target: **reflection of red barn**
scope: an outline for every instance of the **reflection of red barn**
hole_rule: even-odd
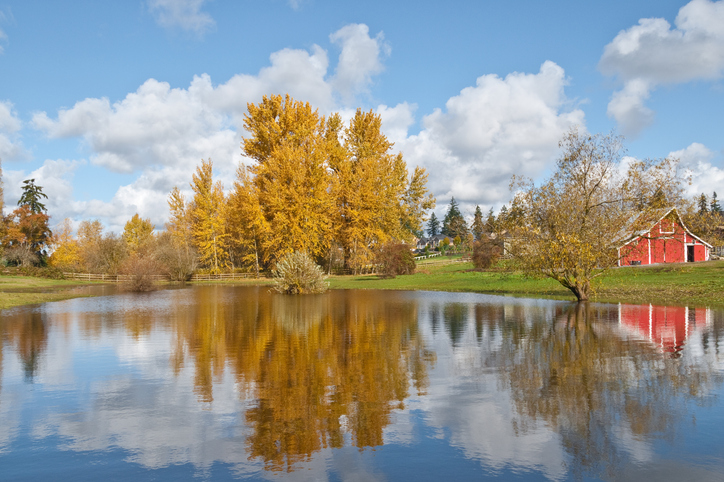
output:
[[[618,249],[619,266],[630,265],[644,265],[658,263],[669,263],[701,261],[709,260],[710,249],[713,247],[690,232],[683,223],[676,209],[672,207],[647,230],[639,233]]]
[[[685,341],[693,330],[705,326],[709,321],[710,313],[707,308],[696,308],[665,306],[641,305],[619,305],[619,323],[635,333],[649,340],[659,346],[664,352],[678,354],[683,348]]]

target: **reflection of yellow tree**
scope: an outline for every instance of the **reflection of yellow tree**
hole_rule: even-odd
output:
[[[585,304],[580,304],[560,315],[557,323],[540,322],[528,326],[525,332],[515,332],[512,324],[503,324],[503,344],[497,353],[501,375],[508,386],[520,419],[515,422],[518,430],[526,430],[527,424],[542,420],[559,432],[566,447],[576,464],[575,471],[593,470],[603,466],[609,471],[604,475],[612,476],[622,455],[615,441],[614,431],[624,427],[635,436],[669,433],[677,414],[677,397],[699,398],[723,378],[709,365],[688,365],[664,355],[651,346],[621,338],[613,326],[594,321],[605,319],[606,313],[596,311]]]
[[[241,391],[256,399],[255,406],[247,411],[246,418],[253,430],[247,441],[250,457],[261,457],[271,470],[293,470],[295,463],[306,460],[323,447],[342,447],[348,433],[352,443],[359,448],[383,444],[383,428],[389,424],[392,409],[402,408],[411,383],[421,393],[427,385],[427,367],[435,356],[425,350],[416,331],[417,315],[414,303],[384,304],[367,294],[341,293],[303,297],[291,297],[258,291],[259,296],[225,303],[218,298],[219,292],[210,287],[200,295],[197,313],[183,312],[188,322],[180,324],[175,364],[183,363],[186,348],[195,360],[197,390],[203,401],[212,401],[212,379],[221,375],[226,364],[234,368]]]

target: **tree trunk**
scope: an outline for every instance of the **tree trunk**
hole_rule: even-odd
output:
[[[576,297],[578,302],[585,301],[589,300],[590,282],[585,282],[583,283],[578,283],[574,286],[570,286],[569,288]]]

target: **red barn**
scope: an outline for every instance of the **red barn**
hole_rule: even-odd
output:
[[[672,263],[702,261],[708,261],[712,246],[690,232],[683,223],[676,208],[671,208],[646,230],[640,232],[618,249],[618,266],[635,265],[645,265],[657,263]]]

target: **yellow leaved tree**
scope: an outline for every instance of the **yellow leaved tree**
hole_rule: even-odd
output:
[[[240,178],[238,184],[249,187],[249,200],[257,202],[266,227],[260,240],[263,264],[270,267],[283,255],[296,251],[304,251],[316,258],[322,257],[329,248],[331,237],[331,214],[333,202],[329,187],[331,182],[327,161],[328,152],[325,131],[325,119],[307,103],[295,101],[288,95],[284,97],[274,95],[264,98],[259,105],[248,104],[248,115],[245,115],[244,126],[251,136],[242,141],[243,154],[257,162],[247,169],[253,180]]]
[[[151,223],[150,219],[142,219],[137,212],[125,225],[122,237],[131,255],[140,254],[148,248],[153,238],[153,233],[155,226]]]
[[[228,265],[228,255],[225,242],[228,235],[225,229],[225,218],[226,202],[221,182],[214,183],[212,173],[212,160],[203,160],[193,176],[191,186],[195,195],[188,209],[191,231],[202,265],[214,273],[220,272]]]
[[[48,261],[50,265],[64,271],[77,271],[81,270],[83,265],[80,253],[80,245],[73,235],[73,228],[71,219],[65,218],[53,231],[53,236],[51,241],[52,253]]]
[[[336,175],[337,239],[344,251],[346,267],[356,270],[372,262],[374,249],[393,239],[409,242],[414,234],[421,231],[425,212],[434,207],[435,201],[425,187],[427,175],[423,168],[416,168],[409,182],[407,167],[401,154],[393,155],[391,151],[393,146],[381,131],[381,117],[373,112],[364,112],[359,108],[344,133],[344,148],[347,155],[331,157],[331,166]]]

